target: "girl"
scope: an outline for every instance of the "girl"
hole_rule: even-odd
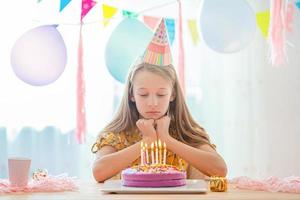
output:
[[[204,175],[211,176],[226,176],[227,170],[226,164],[222,158],[216,151],[214,145],[210,143],[209,137],[203,128],[196,123],[189,112],[179,85],[175,70],[171,64],[166,66],[159,66],[143,62],[136,65],[130,73],[127,80],[124,93],[119,110],[114,119],[105,128],[103,132],[91,149],[96,155],[93,167],[93,173],[94,177],[98,182],[102,182],[114,176],[118,177],[120,172],[125,168],[139,163],[140,151],[140,142],[148,144],[159,139],[165,143],[168,149],[167,158],[167,163],[174,165],[187,170],[188,178],[204,178]]]

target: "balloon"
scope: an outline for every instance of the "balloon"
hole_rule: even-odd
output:
[[[136,19],[132,18],[127,18],[120,23],[115,29],[111,35],[106,45],[105,56],[106,65],[109,71],[114,78],[120,82],[124,83],[128,72],[130,67],[138,57],[138,56],[142,56],[147,46],[152,38],[153,34],[150,29],[149,29],[141,22]]]
[[[57,25],[45,25],[34,28],[30,30],[24,34],[17,40],[12,49],[11,54],[11,64],[14,71],[18,78],[27,83],[34,86],[41,86],[49,84],[57,80],[64,70],[66,63],[66,59],[67,55],[66,48],[64,41],[60,33],[56,29]]]
[[[225,53],[230,53],[238,51],[246,47],[253,38],[255,34],[256,28],[256,23],[255,14],[251,8],[245,0],[204,0],[201,11],[200,16],[200,26],[201,32],[203,39],[209,47],[218,52]]]

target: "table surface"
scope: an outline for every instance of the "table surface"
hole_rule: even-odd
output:
[[[11,200],[19,199],[26,200],[41,200],[50,199],[61,200],[74,199],[89,200],[112,199],[116,199],[120,200],[125,199],[136,200],[134,199],[151,200],[171,199],[174,200],[198,200],[202,199],[211,200],[215,199],[230,200],[245,200],[256,199],[269,200],[296,199],[300,200],[300,194],[282,193],[274,193],[262,191],[258,191],[244,190],[238,189],[233,185],[229,185],[228,192],[210,192],[208,189],[208,192],[204,194],[107,194],[100,191],[100,188],[103,187],[103,184],[94,182],[79,182],[79,191],[73,192],[42,193],[29,193],[18,194],[0,195],[0,199]]]

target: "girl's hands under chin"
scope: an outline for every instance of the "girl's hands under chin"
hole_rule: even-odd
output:
[[[170,118],[167,114],[166,116],[161,117],[160,119],[156,120],[156,127],[157,125],[156,130],[158,139],[159,139],[163,142],[168,142],[170,136],[169,133]]]
[[[148,145],[149,147],[151,143],[151,142],[155,142],[157,140],[157,136],[156,131],[154,127],[154,119],[139,119],[136,123],[136,124],[138,128],[141,132],[143,136],[143,142],[147,143]]]

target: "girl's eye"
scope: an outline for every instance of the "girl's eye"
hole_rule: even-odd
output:
[[[160,97],[166,96],[166,94],[158,94],[159,98]]]
[[[139,94],[140,96],[145,97],[148,95],[146,94]]]

